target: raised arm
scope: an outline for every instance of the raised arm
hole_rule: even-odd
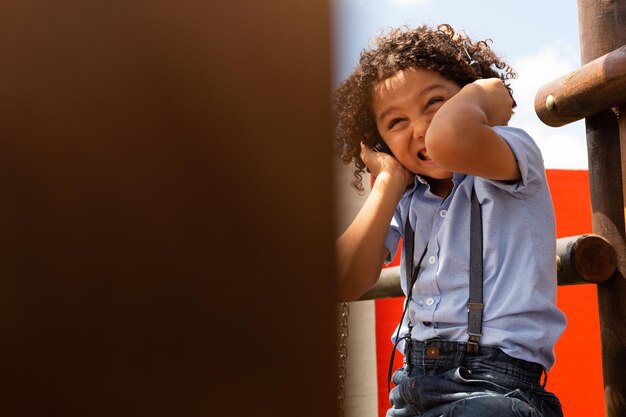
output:
[[[377,282],[383,263],[390,252],[383,246],[390,223],[396,207],[406,188],[413,181],[413,174],[409,173],[396,159],[386,154],[375,152],[363,145],[361,157],[370,169],[376,176],[372,189],[363,206],[347,230],[337,239],[336,247],[339,283],[339,299],[346,301],[356,300]]]
[[[506,125],[512,114],[512,99],[502,81],[497,78],[479,80],[465,86],[442,106],[433,118],[426,134],[426,146],[431,157],[438,165],[451,171],[464,173],[496,180],[520,180],[520,174],[514,154],[508,145],[492,128],[493,126]]]

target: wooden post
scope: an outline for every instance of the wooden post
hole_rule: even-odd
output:
[[[593,216],[592,220],[593,232],[602,235],[615,247],[618,257],[617,270],[611,279],[598,285],[598,299],[600,319],[606,417],[622,417],[626,415],[626,318],[626,257],[624,209],[624,185],[626,142],[626,108],[622,106],[622,116],[619,124],[615,112],[608,109],[586,119],[591,199]],[[612,1],[578,0],[578,4],[582,65],[626,45],[626,0]]]

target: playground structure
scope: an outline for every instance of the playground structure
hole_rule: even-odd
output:
[[[543,86],[536,94],[534,111],[545,124],[555,127],[586,118],[593,234],[557,239],[557,268],[559,285],[592,283],[597,285],[602,351],[602,361],[606,417],[626,417],[626,283],[626,246],[625,241],[626,185],[626,1],[600,2],[589,0],[578,0],[582,67]],[[385,268],[378,282],[362,299],[403,296],[399,281],[399,267]]]
[[[593,231],[607,239],[617,252],[617,268],[611,278],[597,286],[602,348],[602,360],[606,417],[620,417],[626,415],[626,304],[626,261],[625,228],[626,134],[626,0],[601,2],[588,0],[578,0],[582,68],[542,87],[536,95],[535,110],[544,123],[554,126],[559,126],[584,117],[586,121]]]

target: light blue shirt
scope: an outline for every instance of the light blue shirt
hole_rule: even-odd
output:
[[[423,341],[435,338],[457,341],[467,341],[467,305],[469,294],[469,256],[470,200],[473,186],[481,205],[483,228],[484,309],[482,345],[498,346],[510,356],[543,365],[547,369],[551,368],[555,360],[553,347],[566,325],[565,315],[556,307],[556,242],[554,210],[546,178],[541,152],[529,135],[517,128],[503,126],[493,128],[509,145],[515,155],[522,178],[519,182],[510,183],[455,173],[453,177],[454,186],[449,196],[444,199],[433,194],[424,180],[417,175],[414,185],[405,194],[397,207],[385,243],[393,258],[404,229],[404,223],[408,216],[415,231],[414,266],[427,246],[400,335],[407,333],[407,319],[413,323],[412,338]],[[407,278],[405,274],[403,253],[401,272],[402,289],[407,293]]]

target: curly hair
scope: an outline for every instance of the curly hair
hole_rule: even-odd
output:
[[[359,191],[363,191],[362,176],[366,167],[360,156],[360,142],[372,146],[381,138],[378,132],[371,106],[373,87],[378,83],[392,76],[398,72],[410,68],[421,68],[435,71],[462,87],[480,78],[499,78],[504,81],[516,77],[516,73],[492,51],[488,44],[492,40],[473,42],[465,33],[456,31],[449,24],[441,24],[435,29],[424,25],[411,30],[405,26],[389,30],[387,33],[373,39],[370,48],[361,52],[359,64],[349,77],[338,86],[333,97],[333,107],[336,151],[346,165],[353,163],[355,167],[352,185]],[[512,98],[513,92],[508,83],[504,82]],[[480,71],[469,65],[471,61],[479,66]]]

